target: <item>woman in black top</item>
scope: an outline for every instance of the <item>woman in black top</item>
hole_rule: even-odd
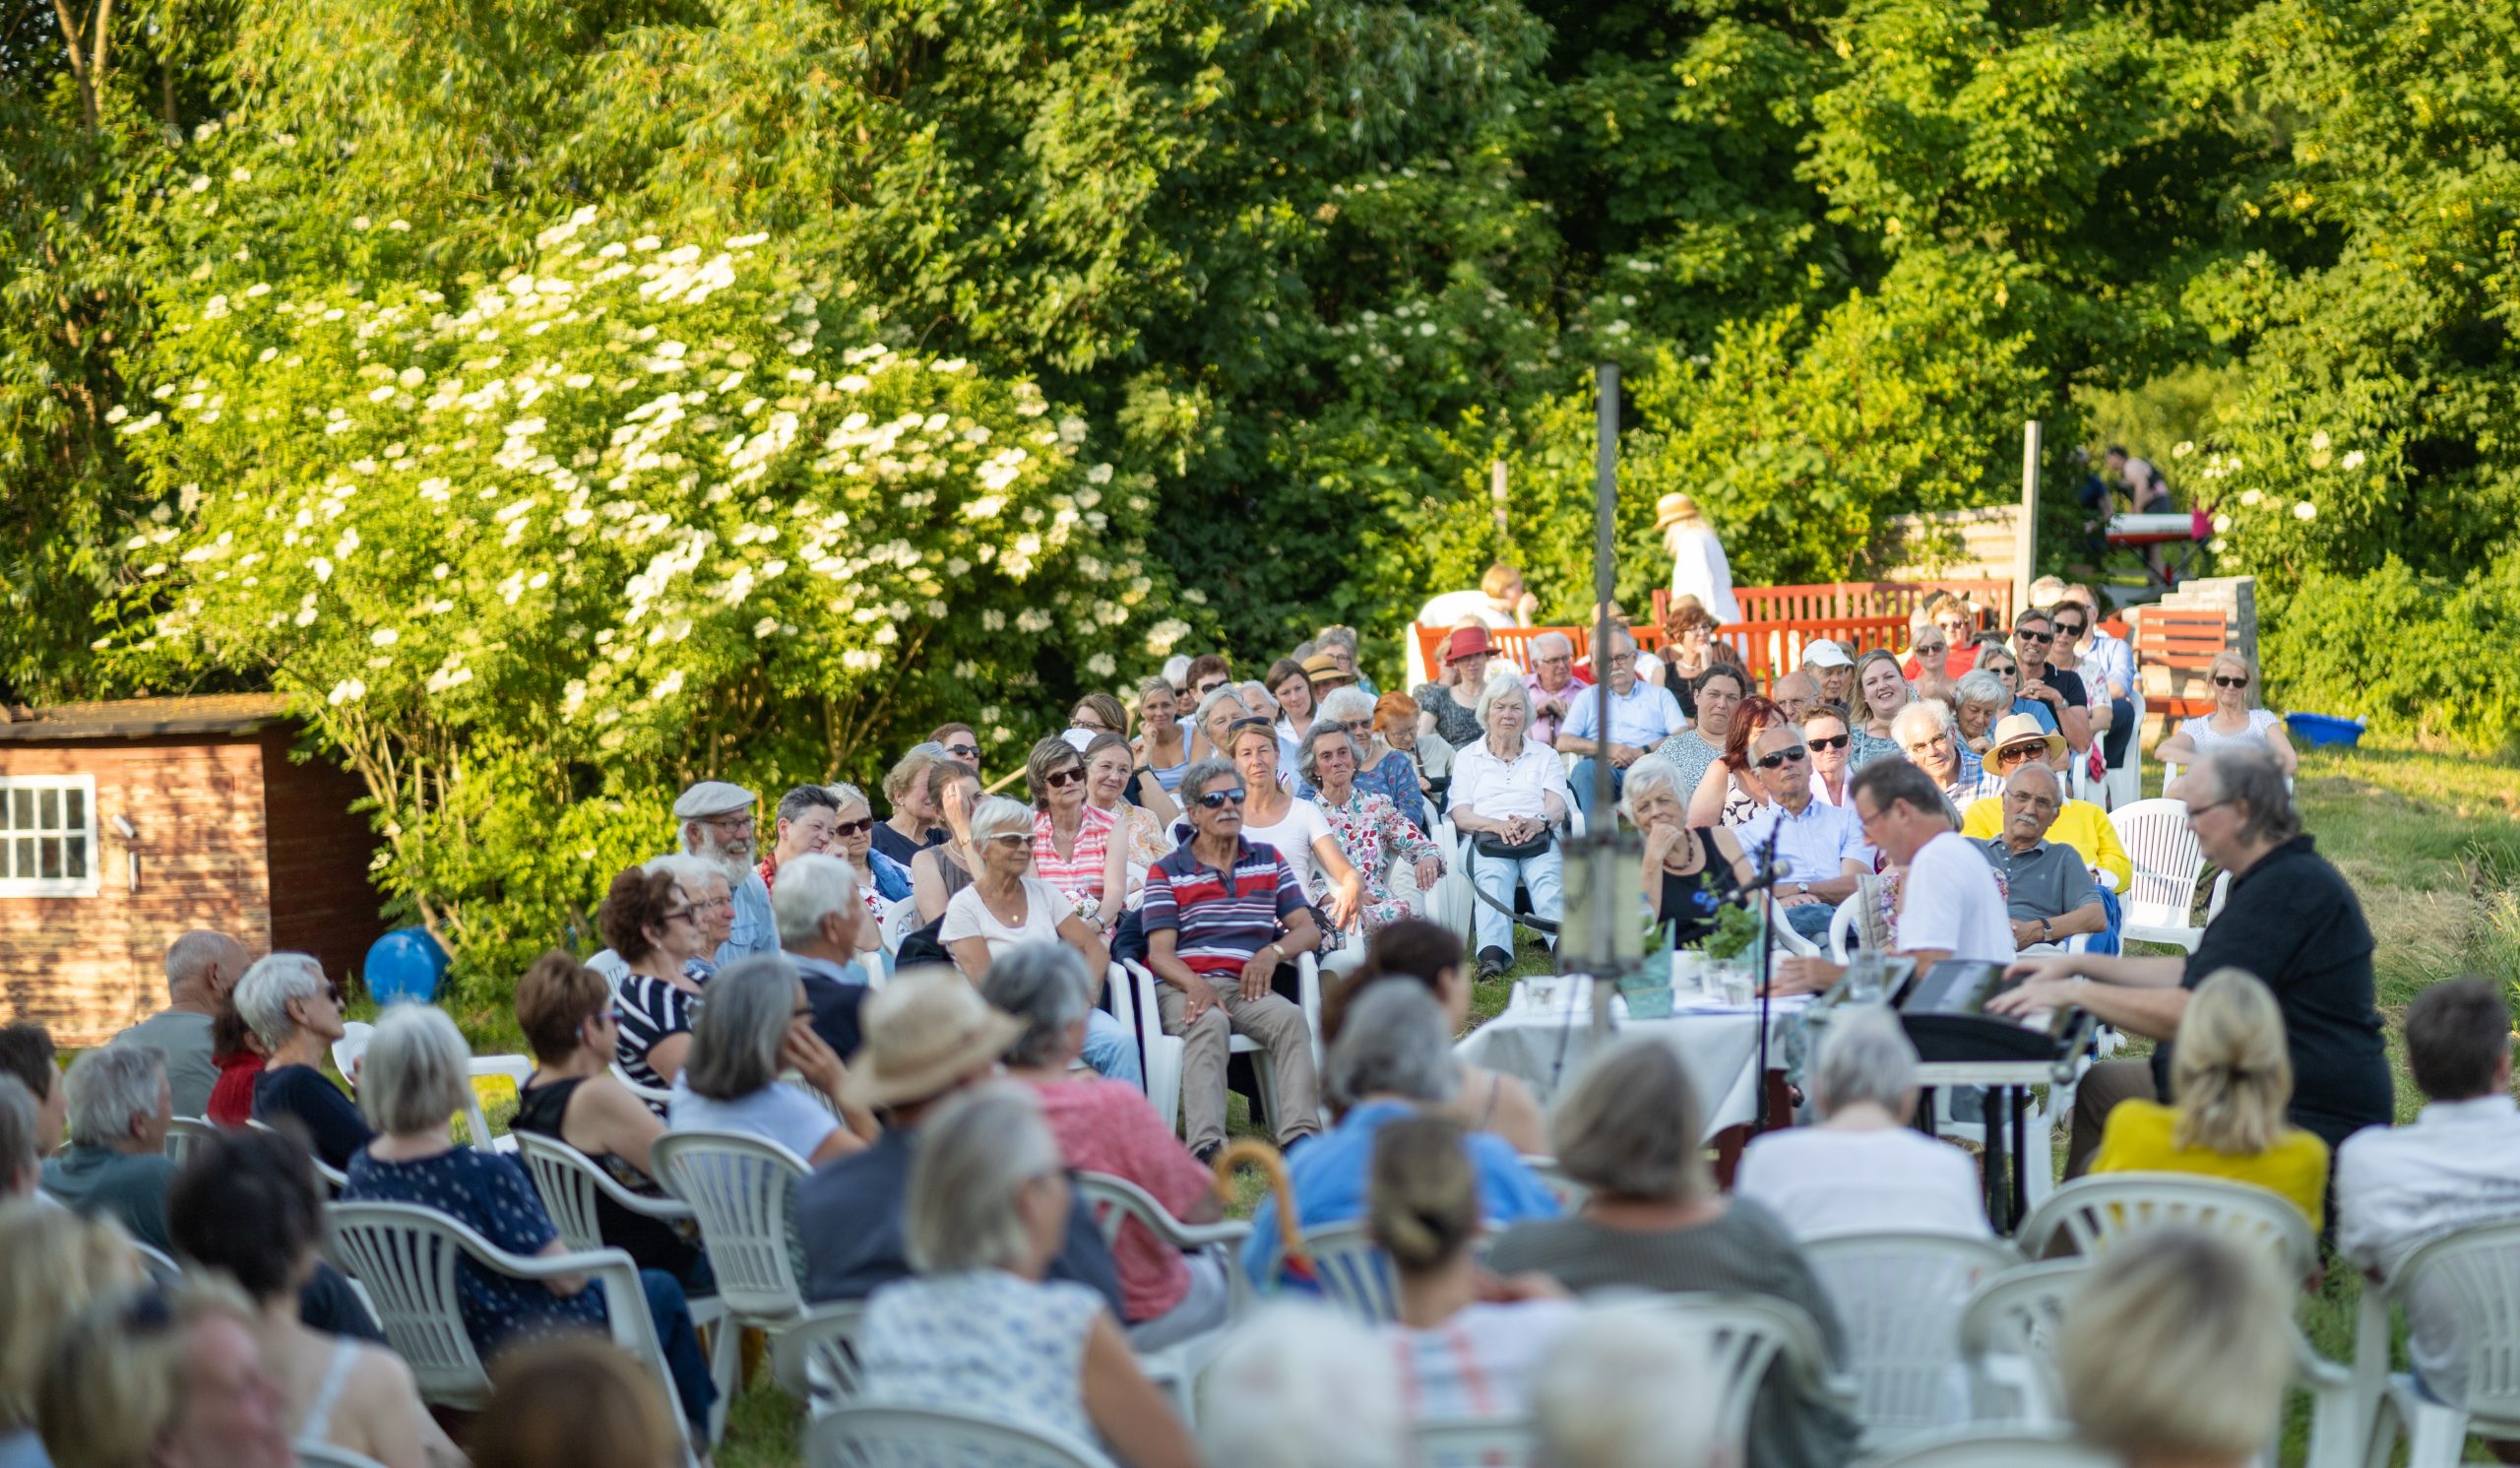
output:
[[[304,1126],[316,1157],[335,1171],[346,1171],[350,1159],[373,1138],[373,1132],[348,1097],[322,1073],[330,1046],[346,1034],[341,991],[310,955],[279,951],[255,962],[240,979],[235,992],[238,1011],[266,1047],[270,1062],[254,1083],[253,1119],[268,1121],[286,1115]]]
[[[1719,908],[1735,897],[1748,868],[1748,859],[1730,830],[1722,826],[1690,827],[1685,822],[1685,794],[1679,769],[1658,756],[1648,756],[1628,768],[1621,798],[1629,818],[1646,836],[1641,886],[1647,905],[1673,946],[1696,944],[1714,932]]]
[[[539,958],[517,987],[516,1013],[538,1067],[522,1088],[511,1130],[549,1136],[581,1152],[629,1192],[662,1198],[663,1194],[648,1174],[650,1147],[667,1129],[655,1114],[609,1072],[618,1031],[605,980],[568,953],[554,950]],[[714,1280],[694,1231],[640,1213],[598,1193],[597,1207],[598,1231],[605,1245],[625,1249],[641,1267],[673,1274],[688,1294],[714,1293]]]

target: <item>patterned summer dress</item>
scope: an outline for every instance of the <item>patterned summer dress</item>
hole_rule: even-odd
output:
[[[1335,806],[1316,800],[1343,853],[1363,878],[1366,899],[1359,912],[1363,929],[1368,935],[1414,913],[1410,903],[1395,894],[1391,883],[1399,864],[1441,854],[1437,845],[1407,820],[1386,797],[1353,789],[1347,803]],[[1309,897],[1319,907],[1331,888],[1327,876],[1316,869]]]

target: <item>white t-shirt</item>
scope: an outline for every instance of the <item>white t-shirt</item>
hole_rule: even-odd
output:
[[[1030,876],[1021,879],[1026,903],[1025,921],[1020,927],[1008,927],[989,911],[976,885],[963,888],[950,900],[939,930],[939,941],[945,944],[976,936],[985,939],[992,959],[1017,942],[1059,942],[1058,925],[1073,909],[1067,899],[1045,881]]]
[[[1294,799],[1286,815],[1273,825],[1263,826],[1246,823],[1242,831],[1243,839],[1253,843],[1265,843],[1274,847],[1292,871],[1298,888],[1310,891],[1315,868],[1314,841],[1331,834],[1319,807],[1311,801]]]
[[[1983,1208],[1977,1168],[1967,1153],[1905,1127],[1851,1132],[1806,1126],[1772,1131],[1755,1138],[1743,1152],[1735,1181],[1735,1194],[1758,1201],[1776,1214],[1798,1241],[1835,1234],[1912,1231],[1986,1239],[1991,1233]]]
[[[687,1067],[674,1083],[668,1109],[669,1128],[675,1130],[722,1130],[747,1133],[770,1140],[808,1160],[840,1122],[833,1111],[798,1086],[776,1081],[732,1102],[701,1097],[689,1089]]]
[[[1902,906],[1896,925],[1897,944],[1902,951],[1944,950],[1956,959],[2008,963],[2016,954],[2006,903],[1981,849],[1956,832],[1947,831],[1934,837],[1916,853],[1902,886]]]

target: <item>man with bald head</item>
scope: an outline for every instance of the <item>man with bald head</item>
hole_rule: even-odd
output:
[[[244,947],[226,933],[198,928],[184,933],[168,945],[163,962],[170,1001],[168,1007],[117,1036],[163,1051],[174,1116],[203,1117],[219,1074],[212,1053],[212,1025],[224,997],[252,961]]]
[[[1799,725],[1820,701],[1818,682],[1809,671],[1797,670],[1774,679],[1769,695],[1783,713],[1786,722]]]
[[[2057,775],[2041,761],[2022,761],[2006,778],[2002,797],[2003,826],[2000,834],[1982,843],[1990,866],[2007,881],[2009,919],[2017,947],[2061,943],[2070,936],[2105,931],[2108,918],[2101,897],[2078,850],[2047,839],[2064,802]]]

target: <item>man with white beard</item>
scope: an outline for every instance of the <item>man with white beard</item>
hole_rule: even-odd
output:
[[[684,791],[672,808],[678,823],[678,844],[683,853],[710,862],[725,871],[734,904],[734,916],[728,935],[718,947],[714,961],[719,968],[747,955],[780,951],[768,888],[756,866],[755,796],[748,790],[726,782],[703,781]]]

